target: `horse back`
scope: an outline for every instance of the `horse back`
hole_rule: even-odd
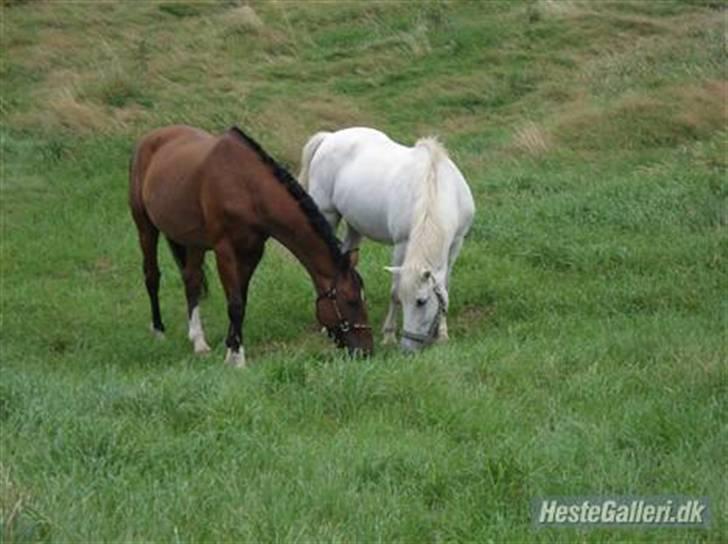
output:
[[[321,208],[335,208],[351,226],[369,238],[392,243],[408,238],[416,217],[427,209],[436,212],[443,227],[451,234],[467,232],[474,210],[473,199],[465,179],[444,148],[434,139],[420,139],[414,147],[403,146],[378,130],[361,127],[353,127],[327,135],[318,150],[310,168],[310,192]],[[432,206],[420,206],[422,196],[432,202]]]

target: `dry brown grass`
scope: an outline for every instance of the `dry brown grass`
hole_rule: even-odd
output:
[[[29,526],[33,527],[36,539],[47,535],[48,529],[48,522],[42,515],[33,508],[31,495],[14,481],[8,468],[0,463],[0,525],[1,529],[0,536],[3,542],[16,542],[16,535],[28,531]]]
[[[114,121],[114,126],[125,130],[142,125],[149,125],[148,121],[151,116],[150,112],[144,108],[133,103],[132,105],[114,109],[112,116]]]
[[[518,150],[529,155],[536,157],[546,154],[552,148],[551,137],[543,127],[531,121],[516,129],[513,139],[513,146]]]
[[[300,104],[300,108],[305,115],[309,124],[319,127],[315,130],[335,130],[354,125],[369,125],[375,123],[375,117],[371,112],[363,110],[356,102],[339,95],[323,95],[309,98]]]
[[[376,126],[376,120],[373,114],[358,107],[356,103],[342,96],[330,94],[323,94],[294,101],[289,99],[276,101],[265,106],[262,110],[251,115],[243,120],[245,128],[256,134],[260,134],[262,145],[271,147],[275,152],[277,158],[289,165],[295,165],[297,171],[302,147],[313,133],[323,130],[333,131],[351,126],[364,125]]]
[[[359,46],[358,49],[361,53],[382,50],[397,49],[405,55],[417,58],[424,56],[433,50],[428,35],[429,28],[424,22],[420,22],[407,32],[398,32],[391,34],[385,29],[380,30],[374,34],[371,39]],[[376,29],[381,26],[375,19],[370,22]]]
[[[629,93],[605,106],[585,101],[576,102],[563,110],[553,121],[554,127],[553,132],[557,144],[584,150],[627,149],[656,146],[672,146],[707,137],[711,134],[724,128],[728,122],[728,111],[726,107],[726,99],[728,95],[728,82],[722,80],[668,87],[657,92]]]
[[[676,99],[679,104],[683,105],[682,111],[678,113],[677,118],[697,131],[711,130],[718,130],[728,124],[728,81],[724,80],[705,82],[701,85],[691,85],[674,88],[671,93]]]
[[[263,21],[258,15],[252,6],[246,5],[236,8],[235,8],[224,14],[219,16],[224,19],[228,28],[235,29],[242,31],[259,31],[265,26]]]
[[[574,16],[582,12],[585,7],[583,3],[576,2],[572,0],[538,0],[535,5],[535,9],[539,10],[544,15],[552,17],[567,17]]]
[[[623,24],[631,24],[640,27],[640,35],[632,40],[612,40],[601,47],[597,55],[583,60],[580,72],[577,76],[579,81],[592,89],[595,94],[618,94],[625,91],[637,81],[648,79],[667,81],[672,80],[683,80],[687,77],[698,79],[705,77],[705,73],[713,71],[710,65],[717,56],[723,59],[725,54],[724,21],[711,14],[685,15],[674,21],[664,20],[658,24],[651,20],[642,23],[640,18],[620,18]]]
[[[51,72],[33,96],[35,107],[27,111],[13,114],[11,121],[26,129],[41,128],[50,132],[64,131],[86,136],[95,133],[108,133],[112,131],[122,131],[144,122],[151,114],[136,102],[114,104],[115,96],[136,92],[136,84],[130,76],[117,69],[111,69],[94,71],[88,70],[78,71],[64,68]]]
[[[2,41],[8,44],[7,54],[9,58],[28,69],[40,74],[44,74],[58,69],[59,65],[68,65],[68,59],[73,57],[80,46],[79,38],[68,33],[55,29],[47,29],[39,32],[37,36],[26,37],[26,41],[17,40],[13,38],[15,32],[8,32]],[[2,21],[3,31],[8,25],[8,21]]]
[[[26,129],[36,129],[40,128],[47,132],[64,131],[69,131],[83,135],[88,135],[98,132],[104,133],[110,128],[110,117],[97,105],[79,100],[72,87],[64,87],[55,92],[50,96],[38,101],[40,107],[21,113],[17,113],[11,116],[11,122],[17,126]]]

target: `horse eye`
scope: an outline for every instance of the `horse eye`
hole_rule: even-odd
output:
[[[419,308],[420,307],[424,306],[427,302],[428,299],[426,298],[419,298],[416,300],[416,304]]]

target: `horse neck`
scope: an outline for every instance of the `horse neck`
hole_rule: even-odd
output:
[[[270,207],[269,217],[270,221],[269,229],[271,236],[277,240],[289,250],[306,269],[319,293],[331,288],[339,267],[337,261],[338,257],[312,225],[309,219],[293,198],[286,194],[288,202],[282,205],[279,199]]]
[[[234,142],[231,159],[237,164],[248,164],[247,173],[242,177],[247,179],[248,195],[254,202],[252,219],[262,231],[276,239],[292,252],[307,270],[319,292],[330,289],[336,276],[341,256],[333,234],[312,199],[290,174],[265,152],[262,147],[238,128],[233,126],[222,138],[224,142]]]
[[[411,233],[403,263],[403,267],[417,270],[422,269],[428,269],[438,274],[446,270],[447,266],[447,254],[446,250],[449,246],[446,234],[441,227],[435,227],[434,225],[430,228],[416,229]]]

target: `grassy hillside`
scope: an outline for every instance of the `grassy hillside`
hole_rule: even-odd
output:
[[[3,542],[158,541],[622,541],[723,541],[726,534],[726,311],[728,244],[726,4],[700,1],[589,2],[545,0],[526,2],[313,3],[293,2],[121,2],[108,4],[3,0],[0,56],[2,132],[0,395],[0,534]],[[168,341],[152,342],[136,234],[126,207],[127,165],[132,142],[152,127],[181,122],[219,132],[236,122],[294,171],[305,139],[316,130],[372,125],[409,144],[425,134],[438,134],[470,182],[479,210],[453,277],[449,342],[412,359],[386,348],[367,361],[346,360],[316,331],[311,286],[303,269],[273,242],[253,280],[245,328],[249,368],[241,373],[222,366],[226,312],[217,280],[202,312],[214,354],[196,359],[187,340],[182,282],[163,246],[162,310],[168,327]],[[532,530],[529,501],[538,495],[704,495],[712,499],[713,521],[710,530]],[[389,248],[366,243],[360,268],[367,281],[370,315],[378,330],[387,307]]]

